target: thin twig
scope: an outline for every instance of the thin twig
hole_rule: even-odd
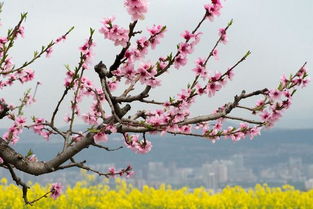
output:
[[[264,125],[264,122],[256,121],[243,118],[231,116],[225,116],[222,118],[226,118],[228,119],[241,121],[246,122],[252,124],[260,125]]]

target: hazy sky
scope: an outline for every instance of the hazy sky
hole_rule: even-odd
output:
[[[247,61],[239,66],[236,70],[234,81],[228,84],[216,97],[201,99],[192,110],[195,115],[211,112],[214,108],[232,100],[232,95],[239,94],[243,89],[250,91],[266,87],[271,88],[276,88],[281,75],[295,72],[304,62],[308,61],[307,69],[312,73],[313,63],[313,1],[309,0],[238,0],[234,1],[228,0],[223,3],[222,15],[213,22],[206,21],[200,30],[204,33],[201,43],[197,46],[194,54],[190,57],[188,65],[179,71],[172,69],[170,74],[165,74],[162,88],[154,90],[151,95],[163,100],[178,93],[190,81],[194,59],[207,54],[218,38],[217,33],[218,28],[225,26],[230,19],[234,18],[234,23],[229,32],[229,44],[219,46],[220,59],[209,64],[208,69],[222,71],[236,62],[247,50],[251,50],[252,54]],[[5,34],[7,28],[17,22],[21,12],[28,12],[28,16],[25,26],[25,39],[16,42],[16,47],[11,54],[17,64],[29,59],[34,51],[63,33],[72,26],[76,26],[67,41],[55,47],[52,57],[48,59],[44,58],[31,66],[37,72],[37,77],[43,84],[39,90],[37,97],[38,103],[29,109],[31,115],[36,113],[50,119],[50,114],[62,92],[63,82],[65,71],[64,65],[68,64],[73,67],[78,62],[79,54],[78,48],[88,36],[89,26],[98,30],[102,19],[113,15],[117,17],[116,22],[126,27],[130,20],[121,0],[94,0],[90,1],[76,0],[56,0],[52,1],[44,0],[6,0],[1,18],[1,37]],[[203,4],[209,2],[204,0],[150,0],[149,12],[144,21],[139,22],[139,27],[144,30],[154,24],[167,24],[168,32],[158,48],[146,59],[154,62],[157,56],[164,56],[171,51],[175,51],[176,45],[181,40],[180,33],[186,29],[192,30],[203,15]],[[303,128],[313,128],[313,83],[306,88],[300,91],[295,95],[292,107],[285,114],[283,119],[278,123],[276,127]],[[101,59],[109,66],[116,53],[120,49],[116,49],[110,41],[104,40],[102,35],[97,32],[95,36],[96,46],[93,63],[98,63]],[[22,95],[22,87],[18,85],[14,90],[1,92],[0,97],[5,97],[9,101],[13,102]],[[68,109],[64,108],[59,121],[62,121],[63,115]],[[33,83],[23,88],[35,87]],[[90,72],[91,76],[96,80],[95,74]],[[5,126],[2,121],[0,127]]]

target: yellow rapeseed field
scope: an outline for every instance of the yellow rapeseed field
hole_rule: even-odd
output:
[[[256,185],[254,189],[246,190],[238,186],[225,188],[219,193],[212,193],[204,188],[200,188],[189,190],[188,187],[175,190],[169,186],[163,185],[156,189],[151,187],[145,186],[141,190],[134,188],[123,181],[117,178],[117,188],[111,189],[105,183],[94,186],[89,185],[88,181],[78,182],[73,188],[68,187],[60,197],[56,201],[49,197],[43,199],[31,206],[25,206],[22,199],[21,189],[16,186],[11,184],[7,184],[7,179],[0,179],[0,209],[24,209],[28,208],[37,209],[129,209],[160,209],[164,208],[175,209],[207,209],[211,208],[218,209],[267,209],[271,208],[276,209],[308,209],[313,208],[313,190],[304,192],[296,190],[290,186],[285,186],[281,188],[271,188],[265,185]],[[49,186],[43,187],[38,184],[33,184],[29,193],[30,199],[34,199],[49,191]]]

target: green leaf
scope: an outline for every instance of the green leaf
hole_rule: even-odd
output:
[[[95,29],[91,28],[90,29],[90,36],[94,36],[93,35],[95,31]]]
[[[99,133],[101,131],[97,129],[89,128],[90,129],[86,129],[91,133]]]
[[[67,70],[70,71],[70,68],[69,64],[66,64],[64,65]]]
[[[281,91],[283,90],[283,85],[280,81],[279,87],[278,85],[278,90]]]
[[[28,157],[34,154],[33,153],[33,152],[30,148],[26,155],[26,157]]]
[[[251,53],[250,49],[249,52],[248,50],[244,57],[245,60]]]
[[[145,127],[149,129],[153,129],[153,126],[149,124],[145,124]]]
[[[228,24],[228,26],[231,26],[233,24],[233,20],[232,18]]]

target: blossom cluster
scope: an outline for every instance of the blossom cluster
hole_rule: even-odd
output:
[[[132,16],[132,20],[144,19],[144,15],[147,11],[148,9],[147,0],[126,0],[124,4],[127,9],[128,13]]]
[[[195,45],[197,45],[200,41],[201,32],[195,33],[190,33],[190,32],[186,30],[181,36],[185,39],[185,42],[183,42],[179,43],[177,47],[178,49],[178,53],[174,61],[174,67],[177,69],[187,64],[187,55],[191,54],[193,52]]]
[[[152,143],[149,141],[145,139],[143,140],[139,140],[139,136],[137,135],[131,135],[125,134],[125,143],[127,147],[128,148],[132,150],[132,151],[136,153],[143,154],[150,152],[152,147]]]
[[[121,27],[115,24],[113,24],[113,22],[115,19],[115,17],[111,17],[104,19],[102,22],[103,26],[99,29],[99,32],[103,34],[105,38],[110,40],[113,41],[115,46],[119,46],[126,47],[128,41],[129,35],[128,37],[129,32],[128,30]]]
[[[160,80],[156,78],[157,72],[161,69],[161,65],[156,66],[147,61],[143,61],[140,66],[136,69],[135,65],[135,61],[143,59],[147,53],[150,46],[153,50],[159,42],[160,44],[160,40],[164,35],[166,28],[165,26],[158,25],[154,25],[153,27],[148,29],[150,35],[149,39],[144,36],[137,40],[136,43],[137,45],[133,48],[128,49],[125,54],[125,62],[120,68],[113,71],[114,75],[120,78],[125,78],[127,83],[137,79],[138,78],[142,84],[145,84],[152,87],[160,86]]]
[[[26,118],[21,116],[13,119],[14,121],[13,125],[2,135],[2,138],[7,141],[12,143],[13,144],[17,143],[19,140],[20,139],[19,136],[22,132],[23,130],[23,128],[26,122]]]
[[[100,131],[95,134],[93,138],[94,138],[95,143],[106,142],[108,141],[108,135],[106,134],[116,133],[116,131],[117,131],[115,126],[113,125],[105,125]]]
[[[265,98],[258,101],[255,107],[255,112],[260,112],[259,114],[261,118],[268,127],[272,127],[281,117],[283,112],[289,108],[292,103],[292,97],[296,90],[296,87],[305,87],[310,81],[306,68],[303,65],[299,70],[293,77],[292,75],[287,79],[286,76],[282,76],[280,84],[278,88],[270,90],[266,93]],[[267,103],[270,105],[266,108]]]
[[[0,89],[10,86],[16,81],[18,81],[22,84],[33,80],[35,75],[33,70],[29,69],[23,69],[13,72],[15,73],[10,73],[13,69],[13,63],[11,62],[11,58],[6,58],[8,59],[5,59],[3,67],[0,67],[4,70],[0,71],[0,76],[2,73],[3,80],[0,80]]]
[[[131,169],[133,169],[129,164],[125,169],[117,170],[113,167],[111,167],[108,169],[108,173],[106,175],[113,177],[117,177],[116,176],[129,178],[134,175],[135,175],[135,172]]]
[[[212,4],[205,4],[204,7],[206,11],[206,18],[207,18],[211,21],[213,21],[215,17],[220,15],[220,9],[222,8],[222,4],[221,4],[220,0],[212,0],[211,3]]]
[[[33,120],[34,124],[32,125],[31,126],[31,127],[35,134],[36,133],[41,136],[45,139],[48,140],[50,136],[52,133],[52,131],[46,129],[45,127],[45,123],[46,123],[45,119],[41,118],[33,118]]]
[[[81,53],[82,53],[81,61],[83,69],[87,69],[89,68],[89,64],[91,64],[92,51],[94,46],[95,46],[95,44],[92,39],[89,39],[79,48]]]
[[[252,139],[256,136],[260,135],[260,134],[262,127],[257,126],[253,126],[251,127],[246,123],[240,123],[239,127],[237,128],[230,126],[226,128],[223,127],[223,119],[219,119],[215,124],[211,125],[211,128],[209,123],[204,123],[198,124],[196,128],[200,129],[201,127],[204,136],[205,136],[210,139],[213,143],[219,140],[223,137],[226,139],[230,139],[235,142],[236,142],[247,137],[251,137],[249,138]]]

